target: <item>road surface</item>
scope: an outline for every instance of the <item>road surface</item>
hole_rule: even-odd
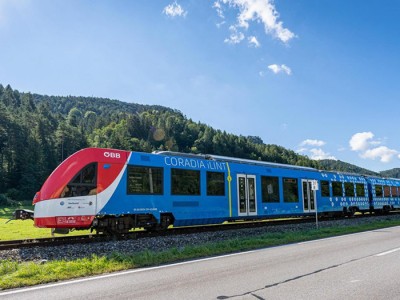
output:
[[[12,290],[0,292],[0,299],[75,299],[212,299],[367,299],[400,299],[400,226],[384,229],[303,243],[294,244],[176,264],[116,273],[24,289]]]

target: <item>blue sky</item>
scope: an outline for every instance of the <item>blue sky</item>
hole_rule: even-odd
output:
[[[265,143],[280,145],[315,159],[334,158],[376,171],[400,167],[400,141],[398,131],[400,104],[399,72],[400,68],[400,1],[392,0],[305,0],[301,1],[283,0],[151,0],[0,0],[0,83],[21,91],[50,95],[95,96],[145,104],[158,104],[180,110],[189,118],[235,134],[260,136]]]

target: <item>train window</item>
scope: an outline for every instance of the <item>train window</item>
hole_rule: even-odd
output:
[[[356,183],[356,193],[357,197],[365,197],[365,185],[360,183]]]
[[[174,195],[200,195],[200,171],[194,170],[175,169],[171,169],[171,193]]]
[[[342,183],[340,182],[332,182],[332,192],[334,197],[343,197],[343,190]]]
[[[277,177],[263,176],[261,177],[262,181],[262,202],[280,202],[279,189],[279,178]]]
[[[225,177],[224,173],[220,172],[207,172],[207,195],[210,196],[225,196]]]
[[[261,176],[262,184],[262,202],[280,202],[279,189],[279,177]]]
[[[392,197],[397,197],[398,196],[398,192],[397,187],[393,186],[392,185],[391,190]]]
[[[148,167],[138,166],[128,166],[127,189],[127,194],[157,194],[159,195],[163,193],[163,169],[161,168]]]
[[[384,187],[384,197],[390,197],[390,187],[386,185]]]
[[[97,163],[91,163],[83,168],[81,171],[79,171],[63,190],[60,196],[61,198],[70,197],[75,197],[82,196],[93,195],[97,194]]]
[[[345,196],[348,197],[354,197],[355,195],[354,188],[354,184],[349,182],[345,182],[344,184],[345,190]]]
[[[378,185],[375,185],[375,196],[378,197],[383,197],[383,191],[382,186]]]
[[[324,197],[330,197],[329,181],[324,181],[322,180],[320,181],[321,185],[321,196]]]
[[[298,180],[295,178],[283,178],[283,190],[284,202],[297,202],[299,201],[298,188]]]

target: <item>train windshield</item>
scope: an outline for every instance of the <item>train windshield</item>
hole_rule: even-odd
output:
[[[61,194],[61,198],[69,197],[73,197],[93,195],[97,195],[97,163],[91,163],[78,172],[65,188]]]

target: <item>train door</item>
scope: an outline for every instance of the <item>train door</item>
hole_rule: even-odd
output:
[[[237,177],[238,213],[239,216],[250,216],[257,215],[257,209],[256,186],[256,175],[238,174]]]
[[[374,208],[374,203],[375,205],[374,200],[373,193],[372,189],[373,189],[372,185],[369,181],[367,184],[368,194],[368,196],[370,208],[370,210],[373,210]]]
[[[312,189],[312,184],[313,180],[309,180],[303,179],[302,182],[302,188],[303,206],[304,212],[315,212],[315,207],[316,191]]]

